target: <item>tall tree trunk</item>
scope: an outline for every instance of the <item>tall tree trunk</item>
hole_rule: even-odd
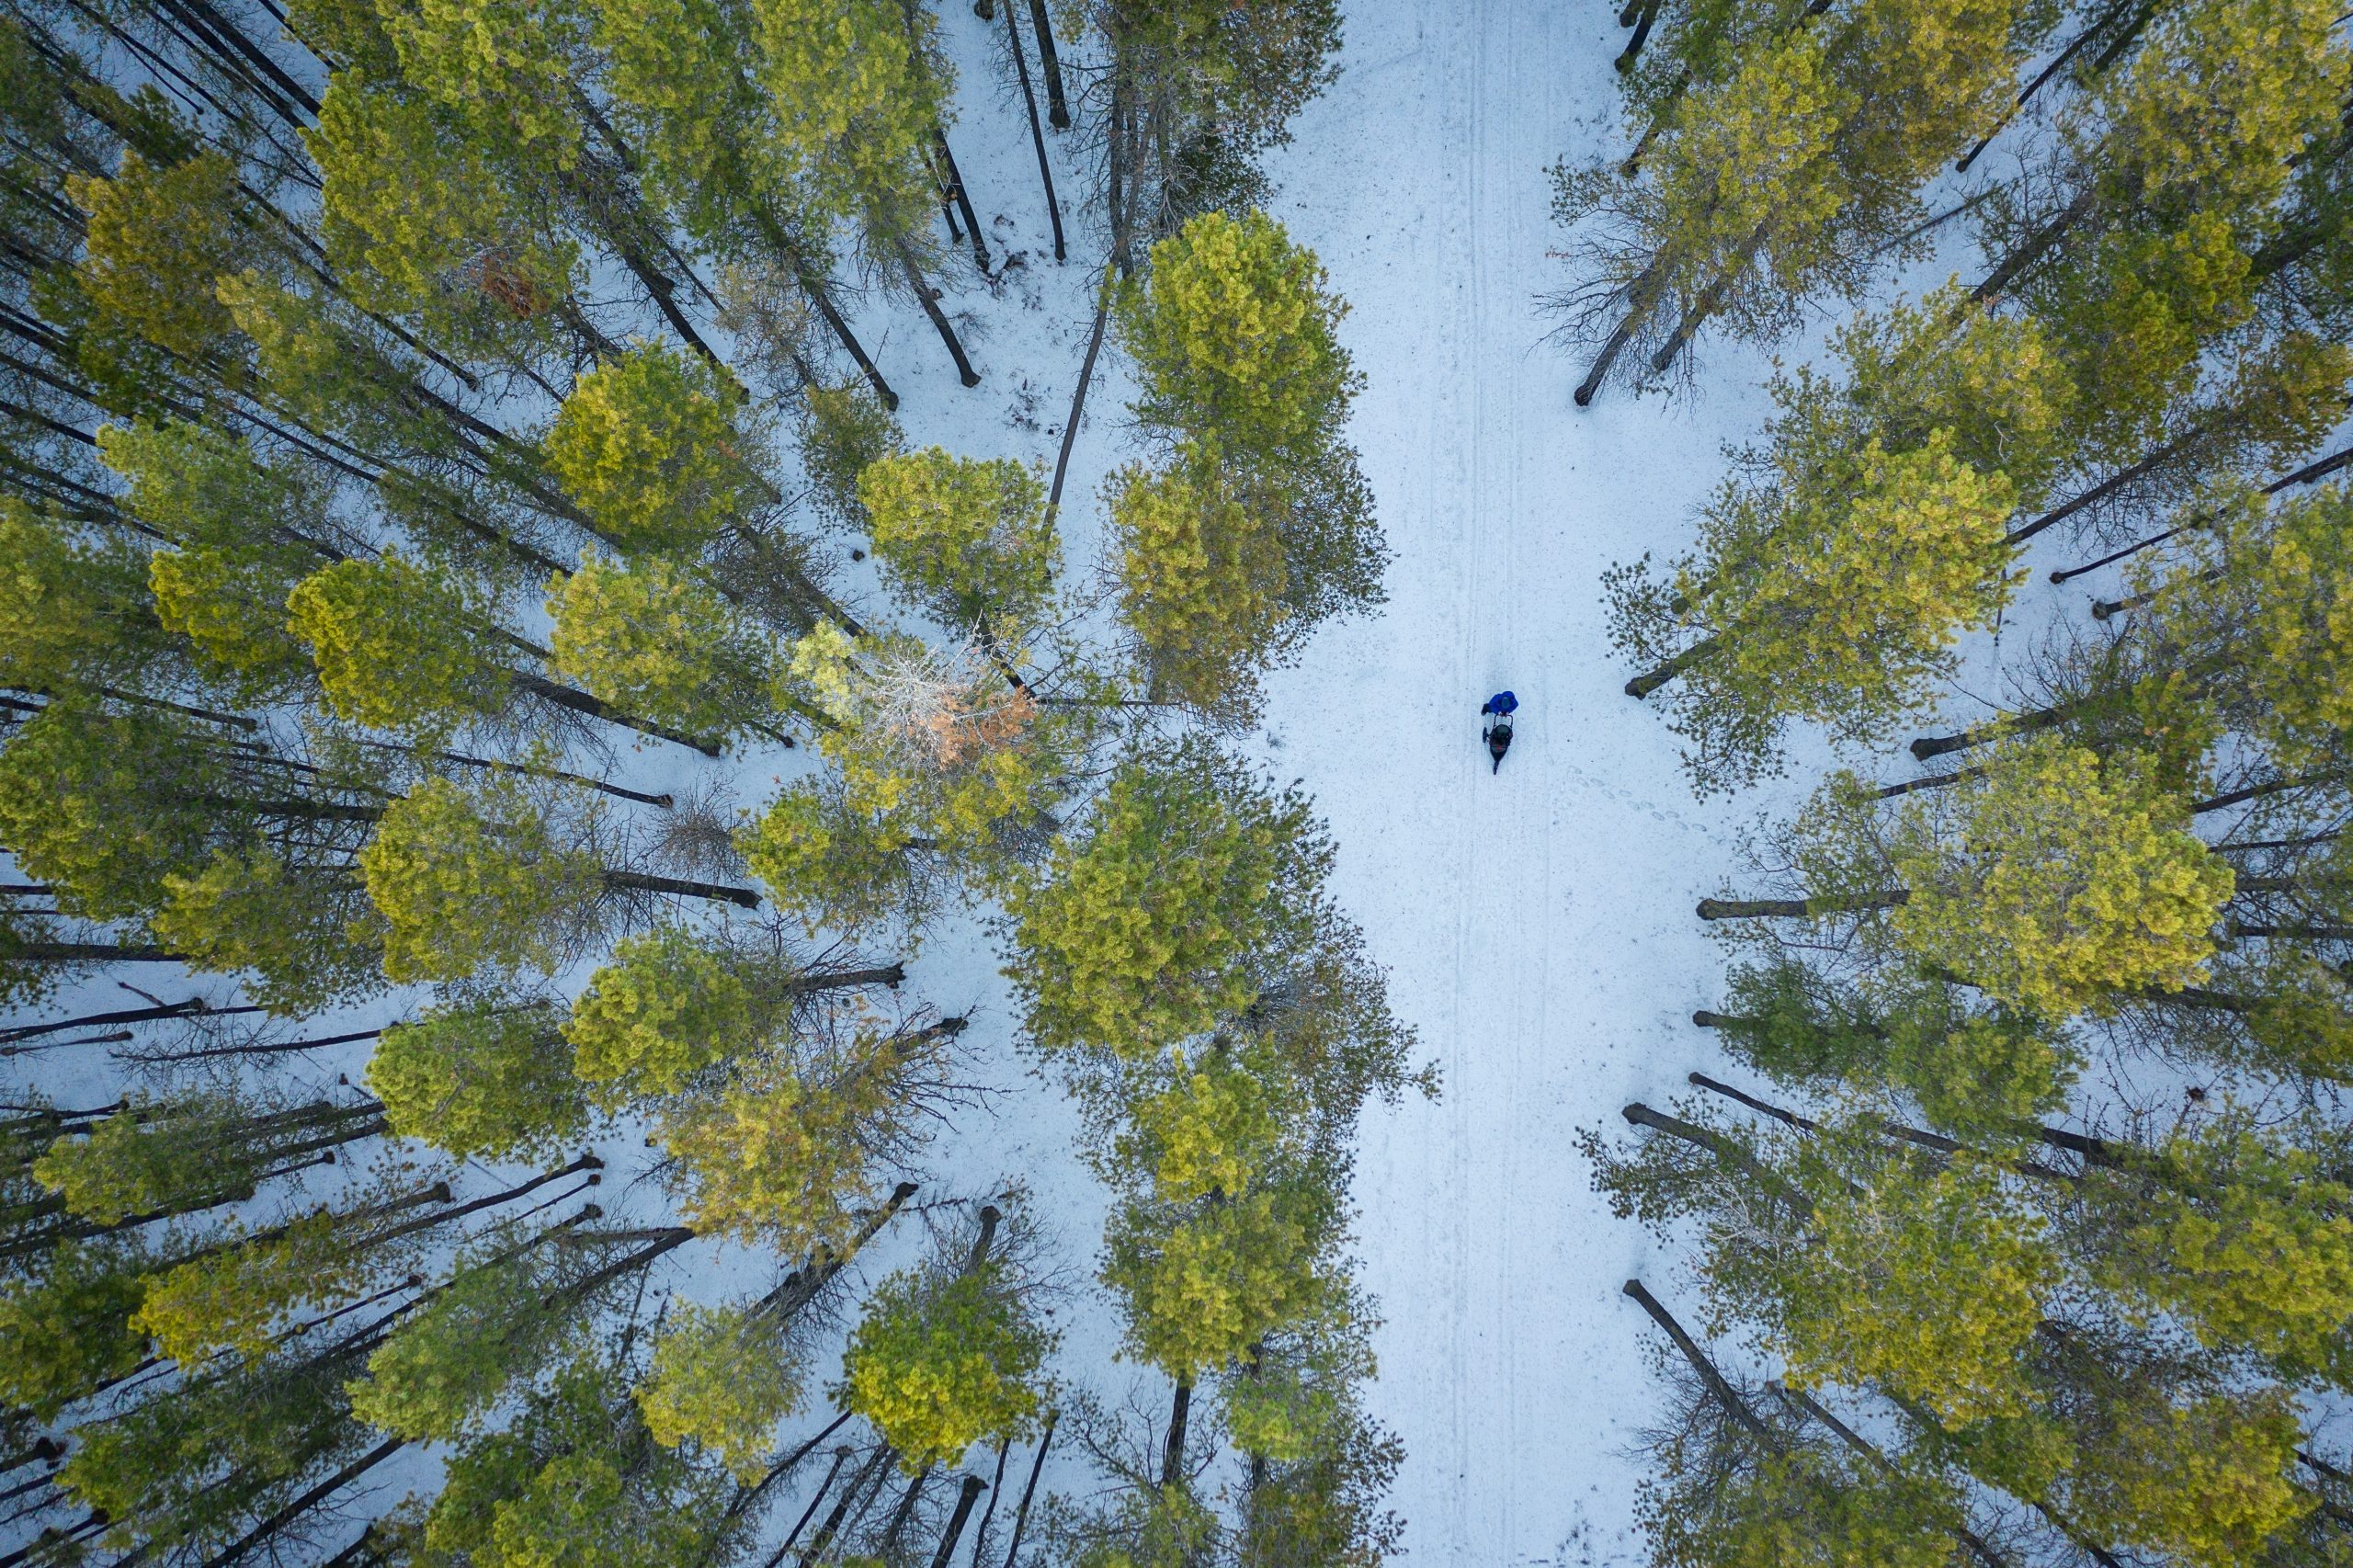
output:
[[[971,1512],[980,1494],[988,1489],[988,1484],[975,1476],[966,1475],[962,1481],[959,1499],[949,1522],[932,1560],[932,1568],[949,1568],[957,1545]]]
[[[1176,1485],[1185,1478],[1184,1459],[1190,1404],[1193,1389],[1189,1379],[1179,1379],[1176,1384],[1171,1415],[1165,1437],[1160,1483],[1164,1489]]]
[[[1054,255],[1058,265],[1066,261],[1066,245],[1043,131],[1013,4],[1008,0],[1005,17],[1009,48],[1013,57],[1039,165],[1054,240]]]
[[[1769,234],[1769,224],[1760,223],[1732,260],[1683,314],[1665,343],[1653,355],[1648,364],[1652,373],[1663,373],[1682,355],[1695,332],[1721,308],[1723,296],[1732,284],[1749,266]]]
[[[824,1248],[801,1268],[797,1269],[756,1304],[754,1312],[781,1321],[788,1320],[809,1304],[833,1280],[865,1244],[889,1222],[919,1187],[913,1182],[900,1182],[888,1200],[863,1222],[847,1248],[837,1254]]]
[[[583,1172],[600,1172],[604,1163],[593,1153],[584,1154],[562,1167],[540,1175],[510,1187],[404,1223],[367,1240],[362,1245],[372,1247],[438,1226],[491,1207],[503,1205],[552,1183]],[[448,1190],[442,1189],[442,1200],[447,1201]]]
[[[1041,64],[1047,86],[1050,108],[1050,122],[1056,130],[1068,130],[1072,123],[1065,96],[1063,74],[1045,0],[1028,0],[1034,31],[1039,42]]]
[[[2123,13],[2123,6],[2113,6],[2075,36],[2017,96],[2013,103],[1992,128],[1955,164],[1955,172],[1966,173],[1984,152],[1997,134],[2014,119],[2018,112],[2085,48]]]
[[[523,670],[510,670],[510,676],[517,687],[555,706],[601,721],[676,744],[715,759],[722,749],[716,741],[687,734],[619,710],[592,695]]]
[[[1640,1102],[1632,1102],[1621,1108],[1621,1115],[1628,1123],[1665,1134],[1701,1149],[1805,1210],[1811,1205],[1791,1188],[1787,1180],[1769,1168],[1749,1150],[1712,1130],[1657,1111]]]
[[[1982,767],[1972,767],[1881,787],[1874,791],[1875,799],[1892,799],[1910,793],[1947,788],[1981,776],[1987,770]]]
[[[655,794],[639,791],[589,776],[554,767],[517,763],[500,759],[480,757],[438,749],[430,754],[436,759],[483,769],[551,779],[578,785],[616,799],[667,809],[675,807],[675,796],[669,793]],[[368,742],[369,749],[413,754],[412,748],[384,743]]]
[[[253,1528],[246,1535],[206,1562],[202,1568],[224,1568],[243,1559],[332,1494],[343,1488],[405,1447],[405,1438],[390,1438],[319,1482]]]
[[[776,1551],[767,1560],[765,1568],[780,1568],[791,1548],[818,1509],[854,1449],[846,1445],[835,1449],[832,1464],[804,1510]]]
[[[1059,1409],[1049,1412],[1037,1453],[1017,1508],[1010,1542],[1003,1568],[1017,1568],[1019,1551],[1033,1498],[1059,1418]]]
[[[1705,658],[1720,642],[1721,637],[1711,635],[1645,673],[1628,681],[1623,688],[1626,695],[1642,699],[1678,676],[1695,664]]]
[[[800,288],[817,309],[823,320],[870,383],[886,410],[896,411],[900,401],[834,303],[828,287],[771,213],[755,208],[755,222],[769,246],[791,270]]]
[[[1826,915],[1865,913],[1900,906],[1908,901],[1908,890],[1897,889],[1873,894],[1842,898],[1821,897],[1792,900],[1732,900],[1702,899],[1696,909],[1699,918],[1706,921],[1772,917],[1810,918]]]
[[[888,1444],[878,1447],[854,1474],[835,1507],[828,1515],[800,1560],[800,1568],[808,1568],[824,1552],[846,1520],[853,1505],[888,1462],[892,1451]]]
[[[2082,566],[2050,574],[2050,582],[2059,584],[2124,559],[2212,521],[2211,516],[2201,514]],[[2268,496],[2297,485],[2312,483],[2353,463],[2353,446],[2324,457],[2267,484],[2261,493]],[[2136,601],[2116,601],[2108,613],[2114,614],[2115,609]]]
[[[2152,472],[2211,433],[2211,422],[2199,422],[2143,458],[2030,522],[2006,534],[2004,546],[2015,548],[2055,524],[2107,498]]]
[[[1825,1426],[1883,1475],[1896,1475],[1901,1473],[1894,1462],[1805,1393],[1776,1381],[1768,1384],[1774,1393]],[[1951,1533],[1965,1544],[1986,1568],[2012,1568],[2012,1564],[1969,1528],[1965,1520],[1957,1520],[1950,1526]]]
[[[984,1206],[980,1211],[980,1231],[965,1267],[965,1273],[974,1272],[983,1267],[992,1248],[995,1234],[1002,1217],[1000,1212],[993,1204]]]
[[[1915,760],[1923,760],[1970,748],[2012,734],[2034,733],[2063,722],[2084,705],[2078,702],[2063,704],[1973,726],[1968,730],[1941,737],[1916,737],[1908,748]]]
[[[1572,395],[1577,407],[1588,406],[1603,381],[1631,339],[1636,327],[1648,312],[1647,305],[1636,308],[1630,305],[1630,309],[1590,363],[1585,377]]]
[[[1660,1328],[1664,1330],[1726,1415],[1759,1440],[1777,1448],[1780,1446],[1766,1424],[1736,1392],[1683,1327],[1638,1279],[1629,1278],[1622,1288],[1623,1293],[1635,1301]]]
[[[99,1044],[113,1045],[129,1043],[136,1038],[135,1031],[124,1029],[68,1040],[51,1040],[33,1044],[0,1047],[0,1058],[45,1052],[51,1050],[74,1048]]]
[[[758,909],[762,901],[759,893],[745,888],[646,874],[608,869],[602,874],[607,889],[642,892],[728,903],[747,909]]]
[[[2093,207],[2093,193],[2088,187],[2034,234],[2016,247],[1993,272],[1971,291],[1971,301],[1982,304],[2000,294],[2026,270],[2050,251]]]
[[[907,1486],[888,1524],[877,1555],[885,1563],[897,1561],[898,1543],[921,1495],[937,1466],[927,1463],[919,1471]]]
[[[977,265],[985,277],[990,271],[989,253],[975,212],[970,200],[968,191],[942,127],[935,122],[932,132],[935,150],[941,161],[948,179],[947,195],[962,217]]]
[[[972,1568],[979,1568],[986,1553],[988,1536],[998,1499],[1001,1495],[1010,1445],[1010,1437],[1000,1439],[992,1480],[988,1484],[988,1503],[974,1531],[973,1545],[969,1561]]]
[[[1045,517],[1051,524],[1057,515],[1073,449],[1083,416],[1084,405],[1106,331],[1113,283],[1108,269],[1099,294],[1086,351],[1082,362],[1071,408],[1062,437],[1049,494]]]
[[[956,364],[961,384],[967,388],[977,385],[981,378],[971,363],[951,324],[938,304],[938,292],[926,282],[911,253],[901,244],[898,253],[907,281]]]
[[[191,1017],[218,1017],[253,1014],[266,1010],[256,1006],[213,1006],[203,997],[190,997],[181,1002],[134,1009],[124,1009],[81,1016],[75,1018],[28,1025],[20,1025],[0,1029],[0,1042],[13,1042],[77,1028]]]
[[[375,1039],[381,1034],[381,1029],[367,1029],[332,1036],[285,1041],[266,1041],[233,1046],[216,1046],[168,1051],[145,1051],[118,1053],[119,1057],[149,1065],[229,1057],[281,1055],[323,1049]]]
[[[1633,34],[1613,63],[1616,70],[1621,74],[1631,71],[1643,48],[1656,19],[1662,0],[1646,0],[1633,23]],[[1620,25],[1626,25],[1622,12]]]
[[[2330,771],[2313,775],[2268,780],[2194,802],[2189,809],[2193,815],[2227,808],[2251,801],[2320,784],[2336,782],[2341,777],[2337,772]]]
[[[1698,1087],[1728,1099],[1802,1132],[1818,1131],[1821,1124],[1802,1114],[1767,1102],[1697,1071],[1688,1074],[1687,1081]],[[1975,1155],[1984,1153],[1945,1136],[1900,1123],[1883,1117],[1872,1117],[1869,1119],[1886,1136],[1949,1156],[1966,1152]],[[2033,1160],[2010,1160],[2011,1166],[2022,1174],[2049,1181],[2073,1182],[2075,1178],[2063,1172]]]

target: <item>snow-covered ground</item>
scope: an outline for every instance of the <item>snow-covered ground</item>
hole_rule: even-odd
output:
[[[1408,1454],[1396,1495],[1411,1561],[1427,1564],[1631,1563],[1633,1469],[1621,1449],[1655,1402],[1640,1354],[1644,1319],[1619,1288],[1654,1250],[1636,1228],[1610,1218],[1570,1141],[1632,1098],[1664,1099],[1713,1053],[1688,1018],[1721,967],[1691,909],[1732,870],[1734,828],[1760,801],[1694,803],[1657,718],[1619,690],[1627,675],[1606,641],[1597,578],[1609,563],[1688,540],[1690,506],[1724,471],[1720,447],[1763,412],[1754,357],[1713,352],[1698,395],[1675,408],[1611,390],[1581,413],[1569,398],[1583,364],[1540,341],[1552,325],[1538,298],[1564,283],[1545,168],[1562,153],[1619,145],[1613,6],[1542,0],[1370,0],[1349,7],[1344,75],[1299,121],[1296,144],[1277,161],[1279,216],[1319,253],[1354,310],[1345,336],[1369,380],[1355,428],[1395,559],[1383,615],[1320,633],[1301,669],[1274,684],[1268,727],[1280,767],[1305,779],[1341,845],[1337,895],[1392,971],[1392,1000],[1444,1073],[1445,1096],[1369,1117],[1357,1178],[1363,1280],[1385,1309],[1374,1411],[1402,1436]],[[1477,739],[1481,699],[1507,686],[1522,699],[1515,745],[1495,777]]]

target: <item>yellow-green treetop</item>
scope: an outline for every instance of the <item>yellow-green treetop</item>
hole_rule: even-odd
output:
[[[898,1452],[901,1468],[911,1475],[935,1465],[957,1463],[976,1441],[1022,1439],[1031,1431],[1040,1403],[1038,1373],[1052,1338],[988,1264],[950,1278],[939,1278],[935,1271],[904,1271],[884,1280],[872,1294],[847,1350],[839,1398],[847,1408],[864,1416]]]
[[[143,632],[144,565],[138,553],[118,543],[77,541],[61,523],[12,498],[0,499],[0,679],[23,689],[53,690],[133,669],[145,660],[152,639]]]
[[[1150,271],[1116,297],[1120,339],[1136,359],[1141,387],[1138,410],[1146,422],[1207,442],[1233,456],[1296,452],[1334,437],[1360,380],[1336,335],[1347,306],[1328,290],[1324,271],[1311,251],[1293,244],[1281,225],[1259,210],[1235,217],[1206,212],[1153,247]]]
[[[554,1022],[545,1006],[459,1002],[438,1005],[413,1020],[386,1028],[365,1068],[366,1085],[384,1106],[386,1120],[395,1133],[457,1156],[525,1159],[550,1156],[588,1130],[589,1108],[556,1042]]]
[[[483,970],[554,969],[561,960],[572,924],[601,892],[602,867],[595,854],[560,842],[545,811],[512,779],[496,778],[465,786],[442,778],[429,778],[386,808],[376,834],[358,854],[359,867],[368,895],[386,922],[383,969],[394,982],[465,979]]]
[[[1959,1162],[1922,1171],[1871,1150],[1863,1160],[1801,1160],[1796,1167],[1813,1207],[1805,1236],[1772,1265],[1767,1316],[1791,1383],[1881,1384],[1927,1407],[1953,1427],[2026,1410],[2031,1397],[2022,1360],[2059,1277],[2058,1260],[2040,1219],[2006,1193],[1996,1171]]]
[[[1907,796],[1892,832],[1888,862],[1907,899],[1888,916],[1895,939],[1906,952],[1963,978],[2011,1006],[2052,1018],[2102,1006],[2117,992],[2179,989],[2202,980],[2213,946],[2213,927],[2235,884],[2231,869],[2189,832],[2187,803],[2165,790],[2147,765],[2129,756],[2102,756],[2047,733],[2005,744],[1982,773],[1953,789]]]
[[[550,643],[552,669],[604,701],[652,722],[697,735],[722,736],[761,724],[772,716],[770,691],[779,661],[770,640],[686,565],[654,555],[626,562],[590,552],[574,572],[550,579],[547,608],[555,623]]]
[[[543,306],[570,297],[579,259],[576,244],[534,233],[517,205],[509,170],[497,166],[490,149],[468,136],[432,103],[374,81],[363,69],[335,72],[322,98],[318,124],[303,137],[323,175],[322,223],[324,243],[358,301],[377,311],[445,312],[453,299],[452,283],[494,260],[500,287],[510,303]]]
[[[1287,613],[1288,568],[1280,537],[1227,483],[1212,454],[1188,447],[1184,460],[1159,472],[1132,464],[1113,476],[1108,491],[1111,523],[1120,541],[1119,569],[1123,618],[1135,631],[1154,686],[1199,709],[1214,711],[1256,689],[1256,665],[1277,642]]]
[[[1044,1050],[1097,1047],[1129,1055],[1176,1044],[1246,1006],[1257,993],[1247,959],[1256,944],[1299,912],[1283,907],[1311,821],[1296,796],[1273,796],[1209,747],[1196,746],[1123,768],[1106,790],[1084,833],[1059,841],[1048,866],[1010,899],[1017,960],[1006,971],[1023,994],[1029,1037]]]
[[[768,492],[750,463],[750,441],[737,430],[733,411],[738,391],[700,357],[660,344],[639,343],[620,357],[581,376],[540,443],[549,466],[567,493],[607,538],[626,550],[692,550],[765,499]]]
[[[288,631],[309,648],[327,705],[342,719],[399,732],[434,732],[467,718],[496,712],[507,691],[508,672],[490,655],[483,623],[468,605],[462,587],[447,574],[390,551],[377,559],[336,561],[304,578],[287,597]]]
[[[927,140],[946,115],[954,78],[931,44],[937,22],[926,11],[906,9],[892,0],[755,0],[750,8],[758,51],[754,70],[774,110],[780,148],[804,170],[825,210],[837,217],[882,215],[883,233],[903,233],[920,222],[931,199]]]
[[[776,1427],[802,1405],[804,1369],[778,1327],[756,1312],[728,1304],[714,1306],[689,1302],[675,1304],[654,1342],[647,1375],[633,1392],[654,1440],[673,1449],[689,1442],[723,1462],[739,1480],[749,1485],[765,1473],[772,1457]]]
[[[573,1049],[573,1071],[601,1102],[617,1107],[639,1096],[675,1095],[696,1074],[724,1057],[756,1046],[754,993],[726,957],[679,927],[665,926],[622,939],[574,1006],[561,1031]]]
[[[963,460],[937,446],[881,458],[866,468],[858,480],[858,498],[867,516],[876,556],[889,581],[959,629],[983,623],[995,635],[1009,634],[1042,608],[1051,589],[1058,551],[1058,539],[1044,508],[1044,489],[1033,469],[1014,460]]]
[[[158,347],[191,358],[212,353],[231,328],[229,314],[214,293],[215,279],[241,269],[253,244],[240,223],[236,165],[224,154],[208,150],[171,167],[157,167],[126,148],[115,178],[70,176],[68,189],[87,218],[87,246],[80,271],[84,286],[97,301]]]
[[[724,1085],[665,1106],[658,1133],[674,1163],[669,1174],[695,1229],[801,1256],[822,1247],[844,1252],[853,1244],[861,1210],[871,1210],[887,1197],[885,1158],[920,1141],[923,1097],[946,1059],[951,1029],[886,1026],[855,1004],[840,1004],[813,1034],[740,1063]]]
[[[1276,1326],[1312,1312],[1333,1286],[1321,1268],[1319,1238],[1290,1201],[1296,1195],[1270,1188],[1189,1210],[1169,1222],[1154,1223],[1131,1209],[1114,1217],[1103,1278],[1128,1305],[1131,1337],[1139,1355],[1176,1381],[1188,1382],[1241,1358],[1251,1345]]]

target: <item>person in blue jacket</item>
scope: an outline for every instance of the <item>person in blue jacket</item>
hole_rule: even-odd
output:
[[[1481,715],[1490,721],[1483,732],[1492,760],[1491,774],[1499,772],[1500,763],[1512,742],[1512,716],[1518,704],[1515,694],[1507,689],[1491,696],[1482,707]]]

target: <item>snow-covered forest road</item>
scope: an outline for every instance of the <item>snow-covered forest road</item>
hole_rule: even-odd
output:
[[[1631,699],[1603,630],[1598,576],[1609,563],[1686,538],[1690,503],[1723,472],[1720,443],[1759,412],[1756,363],[1716,353],[1699,396],[1676,408],[1609,392],[1583,413],[1569,399],[1581,366],[1549,345],[1539,295],[1563,284],[1545,169],[1562,153],[1617,142],[1613,15],[1599,0],[1369,0],[1349,7],[1342,77],[1300,118],[1296,144],[1275,161],[1278,215],[1319,253],[1353,310],[1344,336],[1369,380],[1355,428],[1395,559],[1383,614],[1318,632],[1302,668],[1276,680],[1267,720],[1275,767],[1305,781],[1341,846],[1336,893],[1393,972],[1392,1000],[1444,1074],[1444,1096],[1370,1116],[1357,1176],[1364,1281],[1385,1311],[1374,1407],[1407,1447],[1397,1494],[1412,1562],[1489,1565],[1631,1562],[1632,1470],[1620,1450],[1654,1400],[1641,1359],[1642,1313],[1619,1290],[1649,1250],[1639,1230],[1608,1215],[1571,1141],[1577,1128],[1611,1125],[1629,1098],[1662,1099],[1711,1054],[1688,1017],[1720,962],[1691,909],[1730,869],[1734,827],[1757,801],[1695,803],[1676,768],[1673,739]],[[1495,778],[1478,739],[1480,699],[1506,686],[1522,699],[1516,744]]]

